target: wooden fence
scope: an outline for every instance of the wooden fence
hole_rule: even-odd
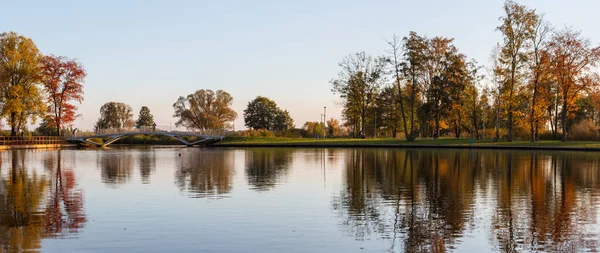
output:
[[[54,136],[11,136],[9,137],[0,137],[0,145],[34,145],[43,144],[47,145],[60,144],[65,144],[67,143],[64,137]]]

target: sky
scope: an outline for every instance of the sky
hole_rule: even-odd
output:
[[[122,1],[8,1],[2,4],[0,15],[0,32],[14,31],[33,40],[43,54],[52,54],[77,59],[87,70],[84,99],[77,112],[82,115],[74,122],[74,126],[82,130],[91,130],[99,115],[99,109],[106,102],[113,101],[127,103],[133,108],[135,120],[141,106],[149,106],[158,126],[174,125],[172,104],[181,96],[185,96],[201,89],[223,90],[234,96],[233,109],[239,114],[234,124],[236,130],[244,129],[243,111],[249,102],[258,96],[265,96],[275,101],[280,108],[288,110],[298,128],[308,121],[319,121],[325,106],[327,117],[341,120],[341,107],[338,95],[332,93],[330,81],[340,70],[338,63],[349,54],[362,51],[375,55],[386,54],[386,40],[395,34],[402,37],[415,30],[419,35],[452,37],[461,52],[485,66],[490,64],[490,55],[494,46],[501,41],[501,34],[495,30],[503,13],[503,0],[357,1],[156,1]],[[600,14],[600,0],[523,0],[518,2],[545,14],[545,18],[558,28],[570,27],[579,30],[597,46],[600,42]]]

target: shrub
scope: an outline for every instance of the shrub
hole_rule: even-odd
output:
[[[595,140],[599,140],[599,133],[598,129],[594,123],[590,120],[588,118],[577,123],[572,126],[568,133],[568,138],[571,140],[579,140],[584,141]]]
[[[538,140],[556,140],[553,135],[551,130],[540,130],[538,134]],[[559,137],[561,133],[559,131],[558,135]]]
[[[262,129],[254,130],[256,129],[250,129],[246,130],[240,131],[234,133],[232,136],[235,137],[275,137],[275,134],[272,132],[268,130]]]

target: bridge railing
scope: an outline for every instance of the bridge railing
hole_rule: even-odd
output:
[[[44,144],[48,145],[53,144],[65,144],[66,142],[65,137],[51,136],[10,136],[6,137],[2,136],[0,139],[0,145],[31,145]]]

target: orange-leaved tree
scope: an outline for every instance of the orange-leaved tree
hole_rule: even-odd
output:
[[[81,103],[83,100],[83,84],[85,79],[86,73],[82,65],[74,60],[61,56],[47,55],[42,58],[41,64],[44,89],[48,94],[48,112],[52,120],[52,123],[56,125],[57,129],[57,134],[61,136],[61,126],[72,123],[75,119],[75,112],[77,108],[73,102],[77,102]]]
[[[560,93],[562,105],[561,117],[562,131],[562,141],[567,141],[567,115],[576,108],[574,104],[580,94],[597,85],[596,77],[591,71],[594,66],[600,61],[600,47],[592,48],[589,39],[582,38],[579,32],[566,28],[565,30],[557,32],[553,37],[549,44],[552,60],[552,64],[553,70]]]

